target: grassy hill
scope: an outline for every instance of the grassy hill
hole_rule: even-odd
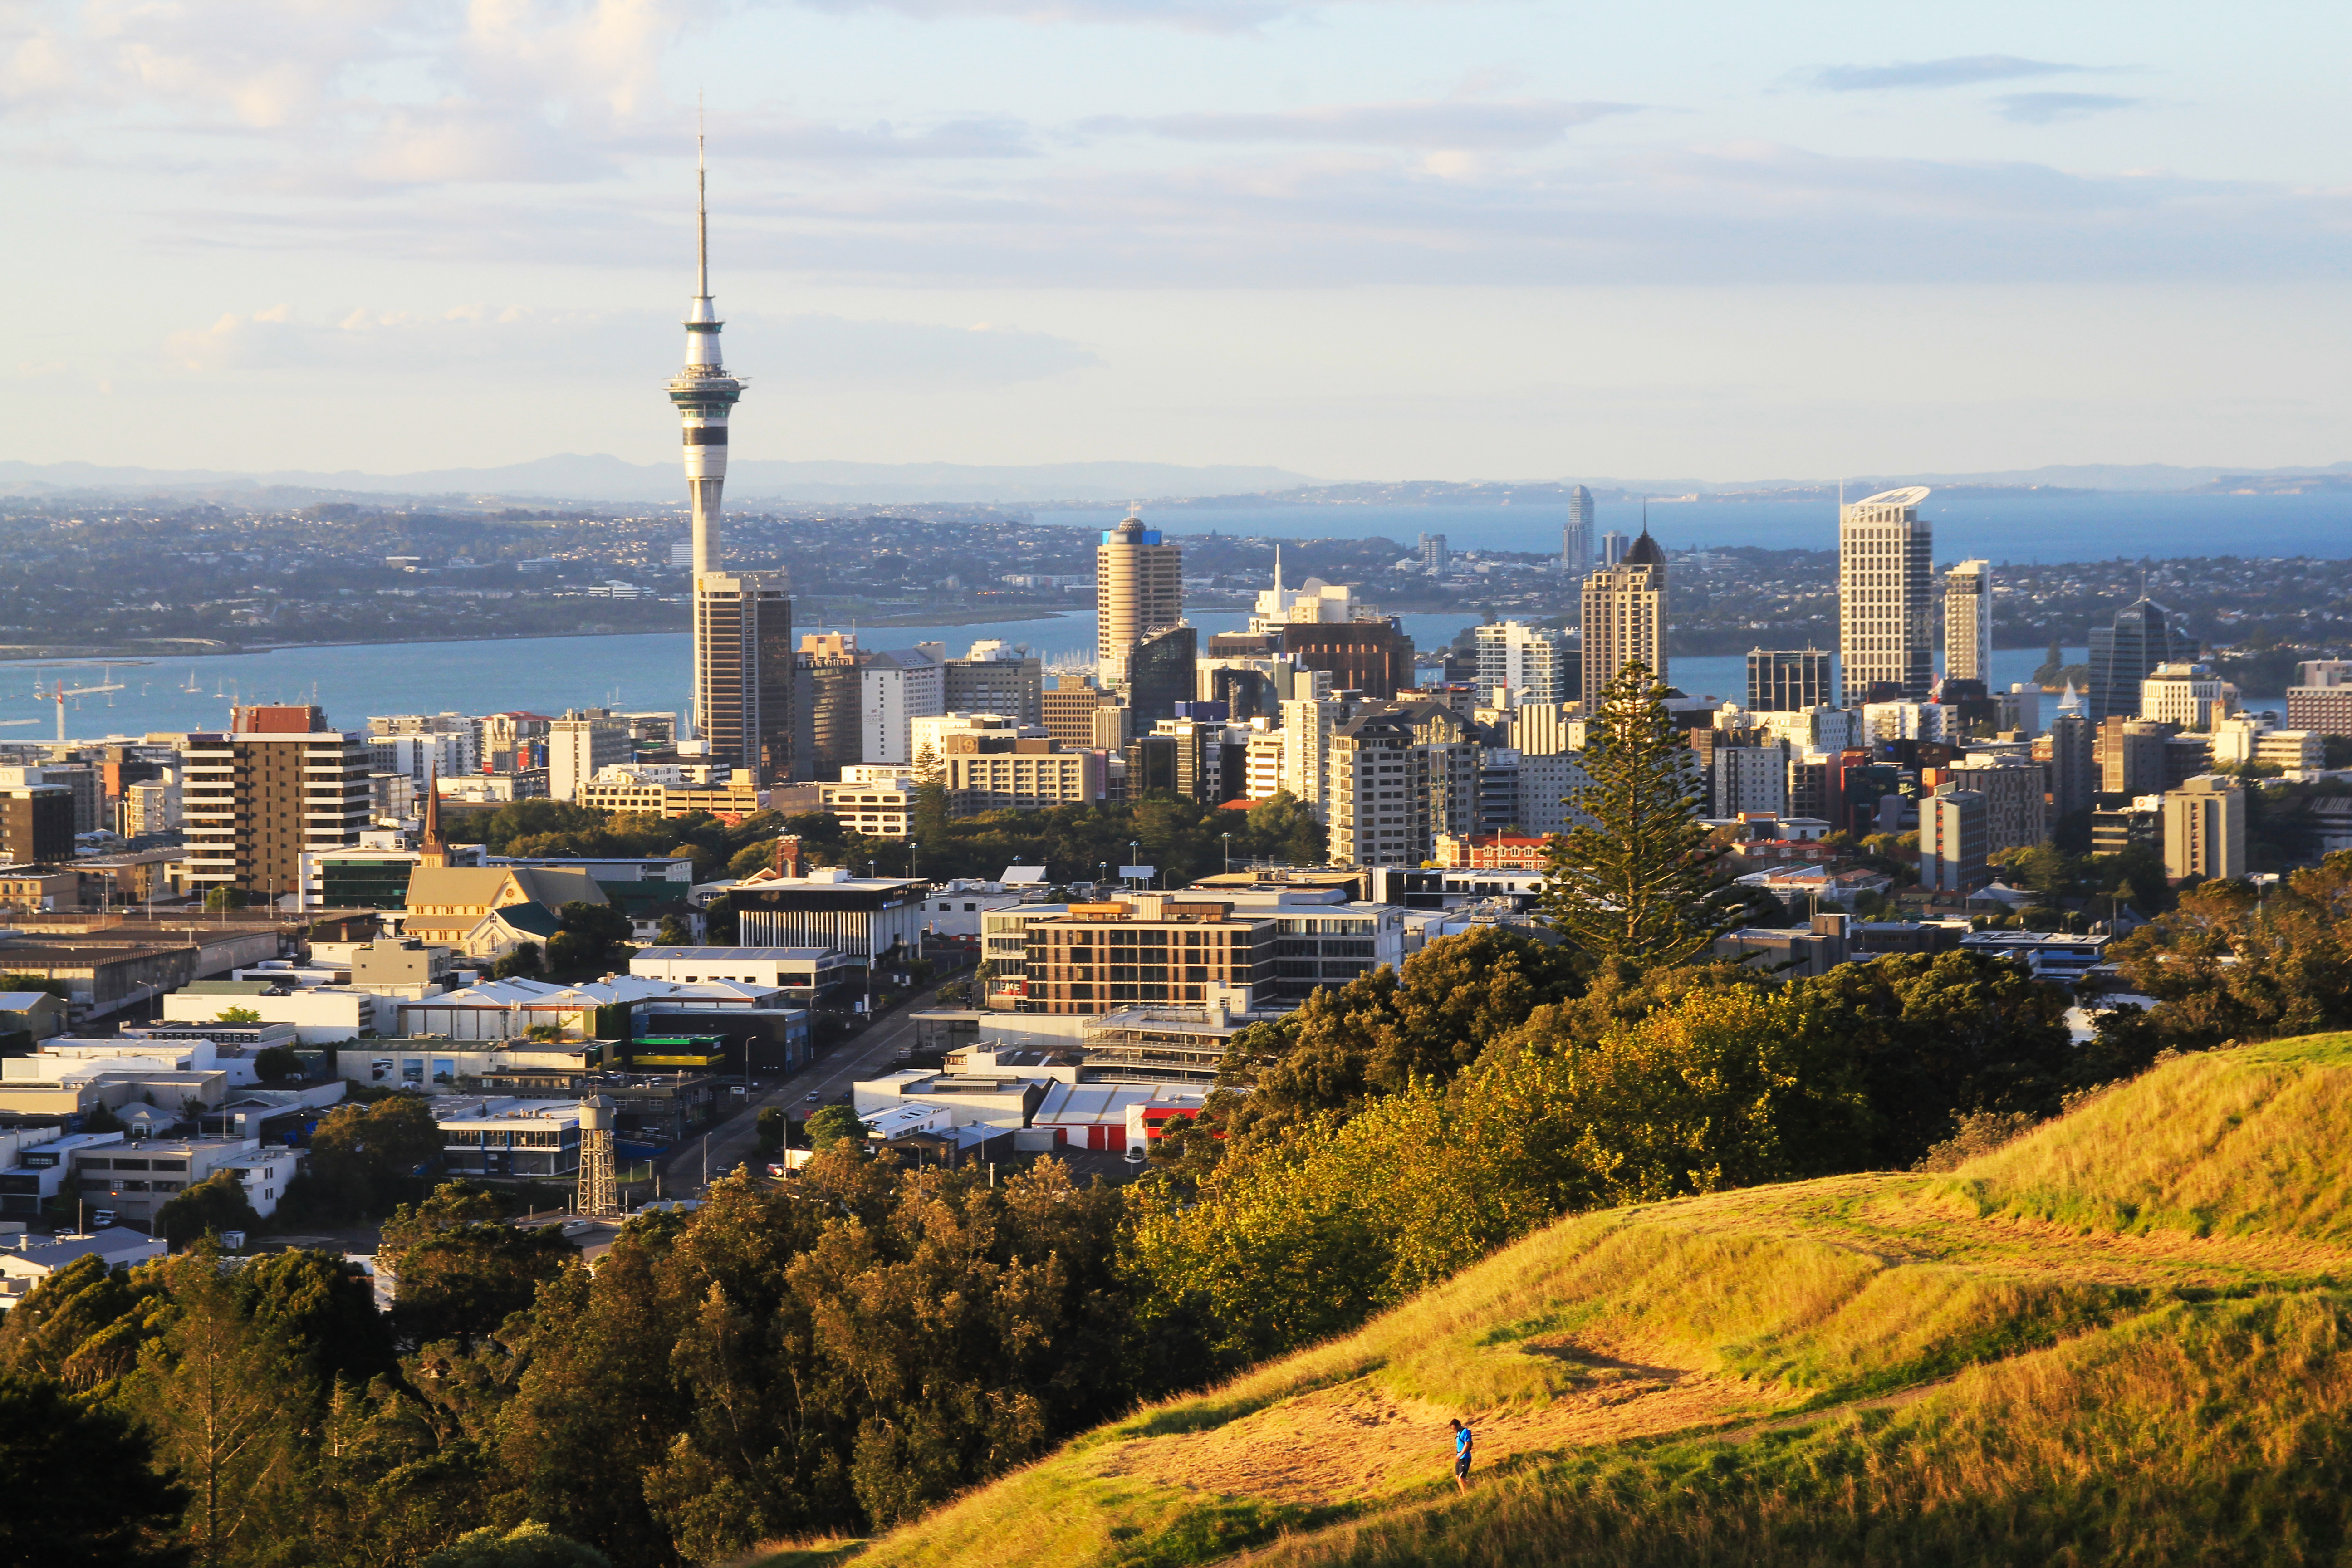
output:
[[[1140,1412],[883,1539],[784,1550],[770,1564],[1162,1568],[1234,1559],[1269,1564],[2305,1563],[2344,1561],[2352,1537],[2352,1038],[2339,1034],[2179,1058],[1948,1176],[1876,1173],[1582,1215],[1528,1239],[1344,1339],[1266,1366],[1213,1393]],[[1481,1464],[1466,1497],[1451,1483],[1448,1416],[1474,1420]]]

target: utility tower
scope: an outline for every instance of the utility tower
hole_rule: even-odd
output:
[[[596,1094],[580,1103],[581,1146],[577,1204],[579,1215],[591,1217],[615,1217],[622,1212],[614,1163],[614,1112],[611,1099]]]

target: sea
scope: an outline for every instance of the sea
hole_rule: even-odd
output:
[[[66,734],[77,740],[224,727],[237,702],[318,702],[333,726],[357,729],[372,716],[449,710],[477,714],[517,709],[552,714],[572,707],[680,711],[688,702],[691,650],[685,632],[313,647],[169,660],[0,661],[0,741],[54,738],[59,706],[48,693],[63,683]],[[1923,510],[1935,523],[1938,563],[1976,556],[1998,563],[2212,555],[2352,557],[2352,493],[2257,496],[2090,492],[2072,495],[1932,495]],[[1555,550],[1566,509],[1555,506],[1324,505],[1242,508],[1166,507],[1146,516],[1169,532],[1298,538],[1385,536],[1409,543],[1421,532],[1445,533],[1451,549]],[[1646,510],[1653,533],[1673,548],[1835,548],[1835,506],[1820,502],[1652,500]],[[958,656],[977,637],[998,637],[1054,661],[1091,659],[1096,616],[1089,612],[977,626],[897,626],[862,630],[864,645],[892,649],[936,640]],[[1745,693],[1744,658],[1738,656],[1674,659],[1670,679],[1689,695],[1736,698]],[[1403,615],[1404,628],[1423,650],[1446,644],[1471,618],[1452,613]],[[2044,659],[2042,648],[1996,650],[1994,685],[2026,679]],[[1601,503],[1599,526],[1631,532],[1642,526],[1643,502]],[[1043,521],[1111,527],[1122,509],[1041,511]],[[1202,611],[1191,617],[1206,636],[1244,626],[1243,612]],[[2248,695],[2248,707],[2284,709],[2281,694]]]

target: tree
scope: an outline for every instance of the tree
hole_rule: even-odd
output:
[[[418,1095],[398,1093],[372,1104],[346,1102],[331,1109],[320,1121],[313,1135],[309,1168],[297,1177],[281,1202],[281,1213],[290,1205],[295,1215],[331,1219],[383,1214],[412,1179],[424,1173],[439,1157],[443,1139],[429,1108]]]
[[[511,1314],[530,1306],[541,1282],[555,1277],[576,1256],[557,1227],[520,1228],[505,1224],[499,1200],[487,1190],[460,1182],[445,1183],[415,1205],[402,1204],[384,1224],[377,1252],[378,1265],[394,1276],[394,1329],[402,1339],[419,1345],[448,1338],[468,1344],[495,1331]]]
[[[164,1203],[156,1212],[156,1227],[173,1248],[183,1247],[203,1236],[236,1231],[258,1231],[262,1223],[235,1172],[223,1170],[189,1187]]]
[[[760,1109],[755,1119],[756,1147],[761,1157],[772,1160],[779,1155],[784,1145],[786,1121],[784,1110],[777,1105]]]
[[[848,1106],[834,1104],[821,1107],[807,1118],[804,1127],[812,1150],[824,1151],[844,1144],[860,1148],[865,1143],[866,1129],[854,1110]]]
[[[259,1052],[253,1060],[257,1078],[266,1082],[278,1082],[302,1078],[306,1069],[301,1057],[292,1049],[282,1046],[273,1046]]]
[[[0,1512],[0,1561],[28,1564],[122,1564],[125,1568],[181,1563],[186,1555],[164,1541],[188,1495],[155,1469],[151,1439],[111,1408],[77,1402],[54,1380],[0,1372],[0,1495],[11,1500]]]
[[[224,912],[245,908],[249,897],[244,890],[229,886],[215,886],[205,894],[204,907],[207,912]]]
[[[519,975],[529,977],[541,973],[544,967],[541,948],[537,942],[523,940],[511,952],[497,960],[491,970],[493,978],[505,978]]]
[[[1675,729],[1664,708],[1666,689],[1637,660],[1619,673],[1602,692],[1589,739],[1584,767],[1594,782],[1578,791],[1570,802],[1594,819],[1549,841],[1542,905],[1549,923],[1598,960],[1641,968],[1682,963],[1705,952],[1731,923],[1710,872],[1724,853],[1698,820],[1693,755]]]
[[[215,1016],[215,1021],[238,1026],[258,1025],[262,1020],[257,1010],[248,1007],[232,1005],[222,1009]]]
[[[543,1523],[530,1521],[503,1533],[493,1526],[467,1532],[453,1543],[424,1559],[420,1568],[608,1568],[609,1559],[593,1548],[551,1532]]]

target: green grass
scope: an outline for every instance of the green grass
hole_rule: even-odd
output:
[[[2352,1037],[2334,1035],[2178,1059],[1948,1176],[1883,1173],[1771,1187],[1572,1218],[1517,1244],[1345,1338],[1254,1371],[1220,1390],[1140,1412],[883,1539],[778,1555],[773,1564],[952,1567],[1017,1561],[1054,1568],[1175,1568],[1223,1561],[1290,1564],[1512,1564],[2335,1563],[2352,1552]],[[1444,1465],[1444,1415],[1473,1414],[1486,1458],[1472,1492],[1457,1496]]]

